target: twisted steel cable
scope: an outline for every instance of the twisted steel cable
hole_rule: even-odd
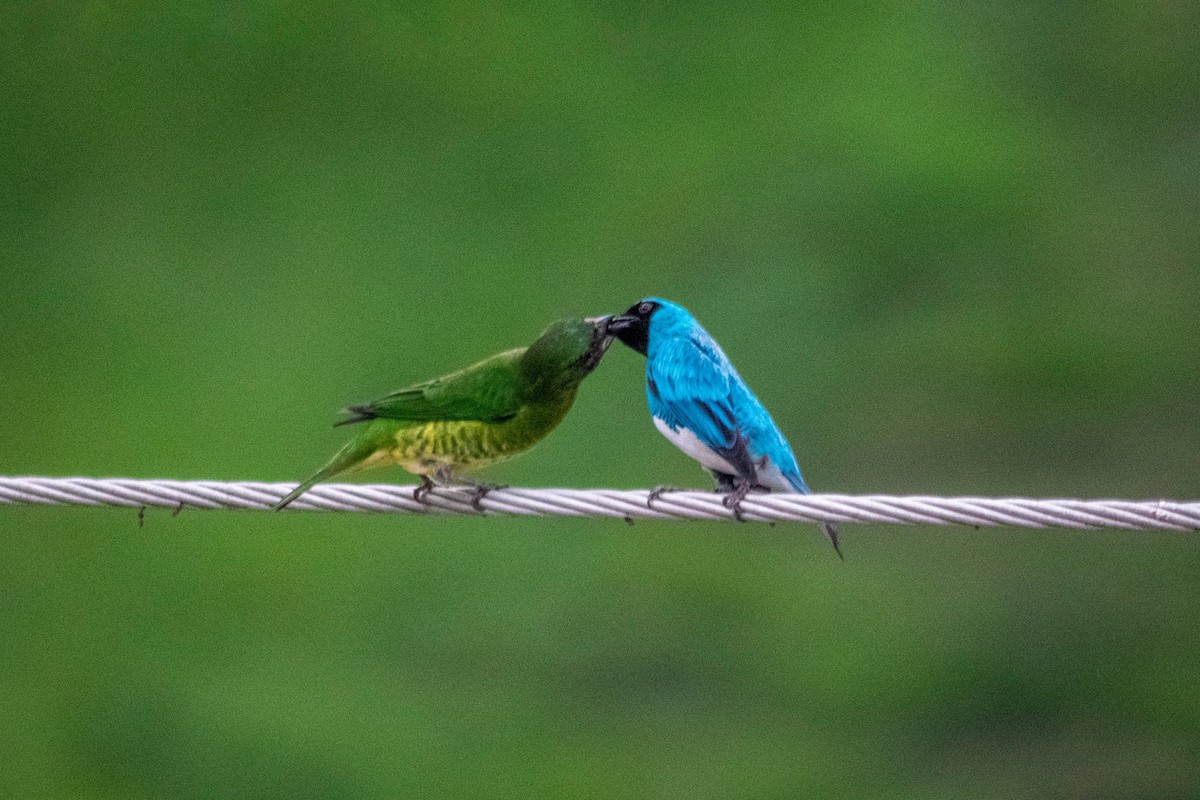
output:
[[[740,506],[744,520],[762,522],[841,522],[1095,529],[1200,531],[1200,502],[913,496],[819,494],[750,494]],[[733,512],[724,506],[722,494],[696,491],[665,492],[650,502],[649,490],[533,488],[503,488],[489,492],[474,506],[471,488],[437,487],[419,501],[413,498],[414,486],[383,484],[319,484],[294,501],[287,511],[395,512],[622,518],[626,519],[734,520]],[[268,510],[297,484],[285,483],[34,477],[0,477],[0,504],[111,506],[140,508]]]

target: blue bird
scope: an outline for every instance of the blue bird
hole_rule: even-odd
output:
[[[609,322],[608,332],[647,358],[646,386],[649,409],[658,430],[679,449],[700,463],[716,480],[717,490],[728,493],[724,503],[740,518],[739,504],[751,490],[809,493],[790,446],[762,404],[745,383],[721,348],[686,309],[661,298],[646,298]],[[820,525],[841,558],[837,529],[830,522]]]

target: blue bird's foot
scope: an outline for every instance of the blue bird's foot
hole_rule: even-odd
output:
[[[653,509],[653,502],[658,500],[663,494],[680,490],[676,487],[664,485],[657,486],[649,492],[646,503],[648,508]]]
[[[434,482],[426,475],[421,475],[421,484],[413,490],[413,498],[416,502],[423,503],[425,497],[435,486]]]
[[[750,483],[746,481],[739,481],[733,490],[726,495],[723,500],[723,505],[731,510],[735,519],[739,522],[745,521],[740,507],[741,503],[750,491],[751,487]]]
[[[770,491],[762,487],[756,486],[748,481],[738,479],[732,489],[723,499],[723,505],[731,510],[735,519],[740,522],[745,521],[740,505],[750,492],[766,492]]]

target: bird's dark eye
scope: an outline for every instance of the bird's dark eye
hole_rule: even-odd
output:
[[[640,316],[648,316],[655,310],[655,304],[648,302],[643,302],[638,306],[637,313]]]

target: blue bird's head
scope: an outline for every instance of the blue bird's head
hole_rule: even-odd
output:
[[[660,298],[645,298],[632,306],[622,315],[612,318],[608,324],[608,332],[630,348],[646,356],[651,338],[662,339],[677,335],[688,334],[697,323],[690,313],[684,307]]]

